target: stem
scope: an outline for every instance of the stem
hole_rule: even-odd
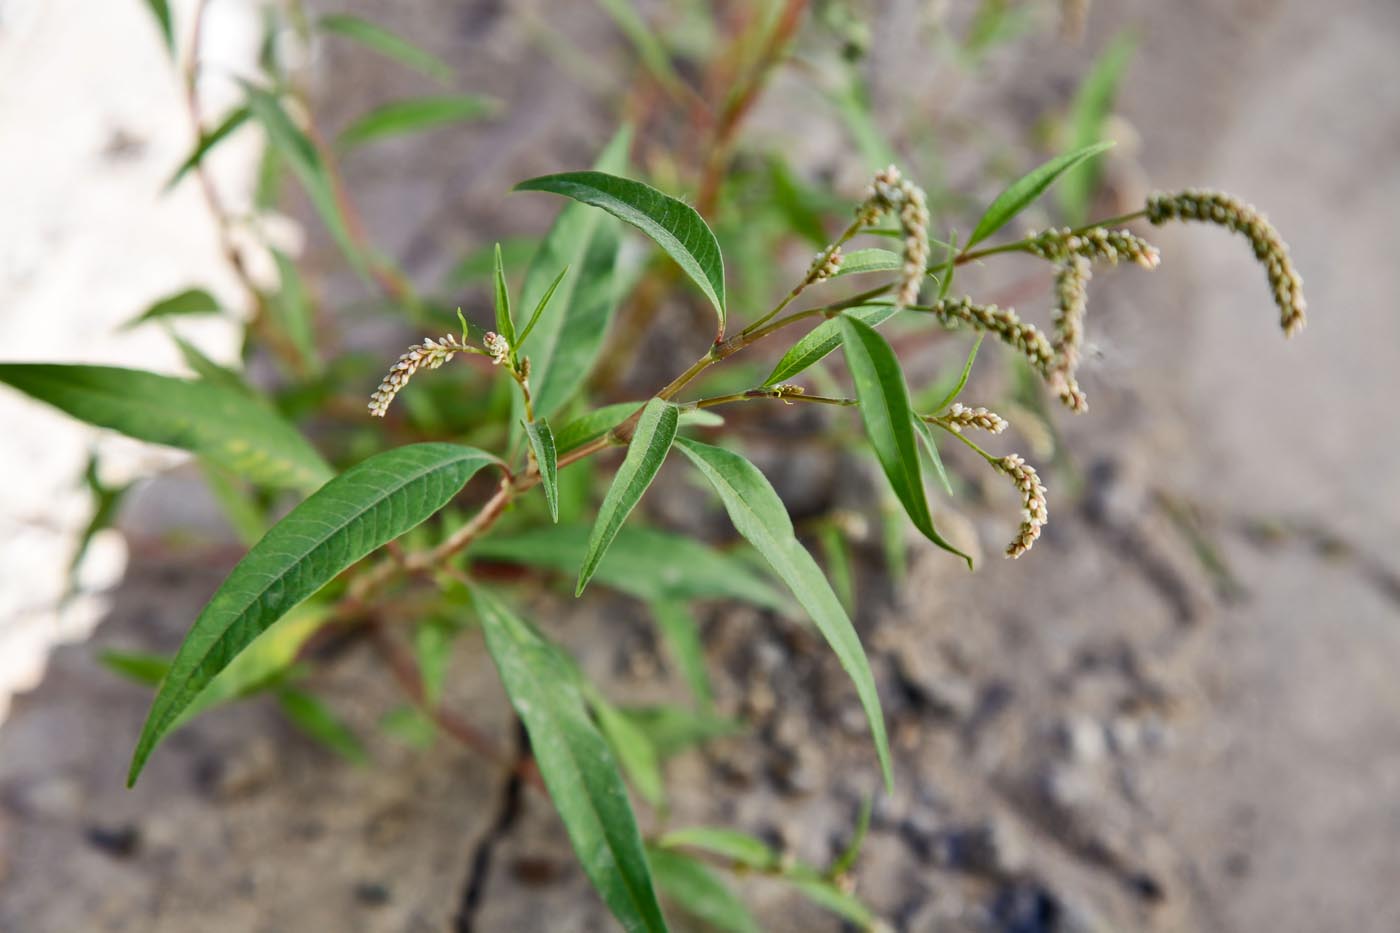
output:
[[[774,308],[744,329],[741,334],[747,334],[759,328],[784,310],[791,302],[797,298],[806,287],[814,282],[816,276],[841,246],[854,237],[862,227],[861,221],[857,220],[851,223],[835,242],[831,244],[815,259],[806,275]]]

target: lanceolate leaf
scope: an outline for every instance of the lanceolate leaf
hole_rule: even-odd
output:
[[[172,16],[168,0],[146,0],[147,5],[155,19],[163,42],[168,51],[174,52],[174,42]]]
[[[957,400],[968,381],[985,333],[978,333],[958,378],[937,404],[932,407],[931,411],[935,413],[941,412]]]
[[[593,367],[616,306],[618,252],[621,240],[618,222],[582,204],[569,204],[563,209],[530,263],[520,294],[521,307],[537,308],[561,269],[568,267],[528,338],[521,340],[520,354],[530,356],[535,410],[539,416],[550,417],[573,398]],[[618,133],[599,156],[597,169],[613,173],[625,171],[631,134],[626,127]]]
[[[739,933],[758,933],[759,927],[745,905],[721,879],[705,864],[684,854],[658,847],[647,849],[656,881],[665,895],[689,913],[714,928]]]
[[[646,406],[637,425],[624,460],[619,468],[599,510],[579,574],[575,595],[581,594],[617,533],[659,470],[676,436],[679,412],[676,406],[655,397]]]
[[[122,325],[123,330],[129,329],[146,322],[167,317],[212,314],[217,314],[222,310],[219,302],[205,289],[194,288],[180,291],[156,302],[139,315]]]
[[[606,406],[588,413],[567,423],[559,432],[556,439],[559,452],[565,453],[602,436],[625,420],[642,406],[644,402],[624,402]],[[724,423],[723,418],[713,411],[700,409],[691,409],[680,412],[680,426],[714,427]]]
[[[791,520],[779,497],[762,473],[740,455],[681,437],[679,447],[717,491],[737,531],[754,545],[807,611],[853,681],[869,722],[887,787],[892,789],[893,781],[886,730],[872,671],[851,621],[816,562],[796,539]]]
[[[912,423],[932,463],[942,485],[950,497],[954,494],[949,476],[943,463],[930,427],[920,416],[915,413],[912,417]]]
[[[666,930],[640,835],[614,755],[588,717],[572,662],[487,592],[474,592],[488,647],[510,699],[527,730],[538,767],[585,872],[624,928],[629,931]]]
[[[583,692],[592,709],[599,728],[613,750],[625,773],[638,793],[653,807],[660,807],[665,805],[664,780],[657,751],[646,732],[612,705],[602,694],[584,682]]]
[[[542,418],[534,422],[524,422],[524,427],[539,471],[541,483],[553,521],[558,522],[558,505],[557,460],[554,440],[548,425]]]
[[[121,432],[135,439],[189,450],[256,483],[283,488],[314,489],[331,477],[333,471],[303,437],[278,415],[240,392],[202,382],[193,382],[141,371],[97,366],[49,364],[0,364],[0,381],[86,422]]]
[[[1099,57],[1077,91],[1070,113],[1071,142],[1076,148],[1089,146],[1102,140],[1104,123],[1111,113],[1120,80],[1131,58],[1136,45],[1136,38],[1126,31],[1114,39]],[[1096,164],[1086,161],[1066,173],[1058,189],[1058,202],[1069,224],[1077,227],[1087,221],[1090,202],[1098,176]]]
[[[509,288],[506,280],[500,244],[496,243],[494,251],[493,271],[496,329],[498,334],[503,337],[514,353],[516,349],[516,337],[510,302]]]
[[[298,178],[315,208],[343,253],[361,276],[367,276],[367,261],[354,241],[334,191],[328,169],[312,141],[291,119],[276,96],[263,89],[245,81],[240,82],[246,95],[249,111],[266,132],[270,147],[274,148]]]
[[[1005,189],[993,202],[979,221],[964,247],[968,249],[992,235],[1049,188],[1062,174],[1087,159],[1102,153],[1112,146],[1112,142],[1101,142],[1081,148],[1048,161],[1024,176]]]
[[[368,764],[370,757],[354,733],[327,705],[314,695],[292,687],[284,687],[277,692],[278,703],[289,720],[310,737],[355,764]]]
[[[194,698],[264,630],[355,562],[427,519],[451,500],[477,471],[496,460],[480,450],[449,444],[416,444],[381,453],[345,471],[296,507],[261,539],[233,570],[192,625],[155,700],[133,756],[129,780],[133,784],[154,747]]]
[[[717,240],[707,224],[692,207],[641,182],[597,171],[585,171],[539,177],[519,183],[515,190],[552,192],[601,208],[643,231],[677,262],[714,305],[723,332],[726,312],[723,264]]]
[[[250,114],[246,107],[240,106],[229,112],[215,128],[206,133],[202,133],[193,151],[179,167],[166,184],[166,191],[172,188],[203,161],[206,156],[220,143],[246,122]]]
[[[340,147],[351,147],[388,137],[423,131],[454,123],[474,121],[496,114],[500,108],[499,101],[475,95],[436,95],[399,100],[374,109],[363,115],[342,132],[338,138]]]
[[[852,375],[861,413],[869,438],[891,487],[915,526],[936,545],[965,558],[971,567],[971,558],[944,540],[934,527],[924,488],[913,423],[914,413],[899,362],[889,344],[869,325],[844,315],[838,318],[847,362]]]
[[[786,599],[744,563],[695,540],[659,530],[635,526],[621,528],[595,572],[594,579],[598,583],[648,602],[716,598],[734,599],[783,612],[790,606]],[[583,524],[538,528],[511,534],[492,534],[475,543],[469,552],[473,558],[502,561],[572,573],[582,563],[591,529]]]
[[[453,69],[434,55],[373,23],[348,15],[328,15],[318,20],[318,26],[323,30],[343,36],[387,57],[391,58],[445,84],[453,79]]]
[[[902,269],[903,261],[900,255],[889,250],[877,248],[868,248],[853,251],[843,257],[836,275],[840,276],[880,271],[892,271]]]
[[[763,841],[751,835],[732,829],[700,826],[669,831],[660,841],[661,846],[668,849],[687,848],[705,852],[727,860],[736,866],[758,871],[769,871],[776,868],[781,860],[779,855]]]
[[[685,679],[694,698],[700,708],[709,709],[712,705],[712,693],[706,668],[704,649],[701,642],[699,625],[687,606],[681,602],[670,600],[652,602],[650,609],[671,659]]]
[[[765,381],[763,385],[770,386],[783,382],[818,362],[842,344],[839,320],[833,319],[823,322],[806,334],[788,350]],[[876,327],[894,315],[900,309],[891,303],[853,308],[843,313]]]

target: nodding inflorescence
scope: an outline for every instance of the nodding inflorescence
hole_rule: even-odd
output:
[[[994,304],[982,305],[974,303],[967,296],[940,300],[928,309],[945,326],[953,329],[970,328],[993,334],[1022,354],[1040,375],[1048,377],[1055,355],[1052,345],[1042,332],[1032,324],[1021,319],[1013,309],[1003,309]]]
[[[897,305],[909,305],[915,303],[924,279],[929,255],[928,233],[929,215],[925,192],[919,187],[903,177],[893,164],[874,176],[864,201],[857,208],[856,214],[858,225],[869,227],[887,212],[897,213],[903,238],[903,260],[896,296]]]
[[[1052,262],[1064,262],[1073,257],[1081,257],[1090,261],[1107,262],[1115,265],[1121,260],[1129,261],[1147,269],[1154,269],[1161,263],[1158,249],[1144,239],[1124,230],[1111,230],[1104,227],[1096,227],[1076,232],[1066,228],[1047,230],[1029,237],[1028,252]]]
[[[1055,285],[1054,336],[1053,347],[1055,355],[1047,376],[1050,387],[1067,407],[1076,412],[1088,411],[1087,398],[1077,383],[1076,372],[1080,359],[1083,340],[1083,322],[1087,306],[1087,286],[1092,274],[1090,261],[1081,255],[1071,254],[1057,266]]]
[[[1001,434],[1010,424],[999,415],[984,407],[969,407],[955,401],[950,407],[946,415],[942,419],[950,431],[960,433],[965,428],[976,428],[992,434]]]
[[[1187,190],[1174,194],[1158,193],[1149,197],[1146,206],[1147,219],[1156,226],[1174,220],[1197,221],[1217,224],[1246,237],[1250,242],[1256,257],[1265,267],[1285,335],[1292,336],[1306,324],[1306,303],[1302,289],[1303,281],[1293,265],[1285,242],[1265,216],[1250,204],[1222,192],[1205,190]]]
[[[1015,453],[994,461],[997,468],[1012,478],[1021,496],[1022,508],[1022,521],[1017,535],[1005,550],[1006,557],[1014,559],[1018,558],[1028,551],[1039,537],[1043,526],[1048,520],[1048,513],[1045,487],[1040,481],[1037,471]]]
[[[384,417],[392,400],[407,384],[411,377],[421,368],[435,369],[452,359],[456,353],[471,351],[456,336],[449,334],[439,339],[425,338],[423,343],[414,345],[398,358],[371,397],[368,407],[369,413],[376,417]]]

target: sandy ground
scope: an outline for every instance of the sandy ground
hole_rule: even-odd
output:
[[[1161,231],[1164,265],[1145,282],[1135,271],[1103,276],[1092,293],[1095,339],[1106,353],[1085,384],[1096,407],[1087,417],[1061,420],[1087,491],[1080,502],[1057,498],[1047,535],[1030,557],[967,576],[941,555],[916,549],[909,588],[899,594],[867,574],[862,617],[897,746],[899,792],[879,803],[858,889],[896,928],[912,930],[1397,930],[1400,921],[1400,687],[1392,673],[1400,659],[1400,500],[1390,493],[1400,462],[1392,399],[1400,370],[1400,269],[1388,257],[1400,179],[1400,7],[1356,1],[1326,10],[1300,0],[1117,4],[1093,24],[1090,46],[1130,21],[1144,39],[1119,107],[1141,139],[1140,165],[1154,187],[1225,187],[1270,210],[1307,280],[1312,323],[1297,340],[1280,340],[1262,274],[1241,242],[1201,227]],[[0,930],[444,929],[457,915],[470,860],[491,816],[499,777],[444,742],[423,753],[375,740],[381,771],[350,769],[296,738],[268,705],[253,704],[213,714],[164,748],[137,792],[122,791],[119,776],[145,706],[141,692],[99,675],[85,647],[60,650],[51,676],[0,729]],[[755,723],[753,733],[674,762],[676,822],[716,821],[768,834],[809,859],[829,857],[873,781],[867,745],[839,670],[799,626],[718,608],[706,613],[707,644],[723,701]],[[431,205],[443,189],[467,193],[444,209],[384,210],[390,247],[416,246],[420,275],[442,266],[457,245],[444,230],[498,211],[486,193],[552,152],[579,149],[578,125],[552,130],[551,113],[588,110],[578,88],[536,98],[546,71],[517,89],[540,103],[480,138],[480,155],[464,166],[436,148],[421,170],[393,151],[356,167],[369,202]],[[608,929],[544,801],[528,797],[521,820],[499,846],[477,916],[477,929]],[[654,660],[637,607],[614,598],[561,614],[543,594],[532,609],[623,697],[655,696]],[[220,575],[136,562],[99,643],[168,646]],[[522,54],[518,32],[489,15],[436,46],[489,86],[500,59]],[[391,700],[355,648],[329,662],[322,685],[341,711],[366,724]],[[1076,53],[1047,44],[1001,69],[1002,82],[1045,89],[1076,73]],[[771,930],[836,929],[836,924],[769,884],[744,883]],[[451,703],[499,711],[499,690],[467,642]],[[1210,572],[1174,515],[1185,513],[1227,570]],[[969,516],[989,543],[1010,530],[1002,509]],[[811,495],[843,502],[834,472]]]

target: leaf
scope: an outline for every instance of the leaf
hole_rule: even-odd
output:
[[[290,687],[284,687],[276,693],[282,711],[293,724],[311,738],[353,763],[362,765],[370,763],[370,757],[352,730],[319,699],[310,693]]]
[[[450,659],[454,629],[438,620],[430,620],[419,625],[414,632],[414,650],[426,702],[430,706],[435,706],[440,701]]]
[[[548,425],[542,418],[533,422],[523,422],[524,426],[535,461],[538,466],[541,482],[553,522],[558,522],[558,501],[557,464],[555,444]]]
[[[673,66],[670,56],[659,40],[656,34],[639,15],[629,0],[598,0],[599,3],[637,50],[638,56],[649,73],[669,93],[676,95],[684,94],[685,84]]]
[[[925,493],[912,420],[915,416],[899,361],[889,344],[870,325],[843,315],[838,317],[847,363],[852,375],[866,432],[894,492],[917,529],[940,547],[964,558],[971,568],[971,558],[943,539],[934,526]]]
[[[694,711],[673,705],[628,707],[622,711],[649,739],[663,761],[693,746],[715,738],[742,733],[745,728],[741,722],[722,718],[711,713]]]
[[[474,593],[488,647],[511,702],[526,728],[540,773],[563,821],[577,857],[594,886],[626,930],[666,930],[634,813],[631,809],[615,757],[587,715],[577,685],[573,663],[491,595],[478,589]]]
[[[168,0],[146,0],[146,4],[156,21],[163,42],[167,50],[173,54],[174,50],[174,41],[172,15]]]
[[[1098,58],[1076,93],[1070,112],[1071,146],[1079,150],[1097,143],[1102,139],[1104,125],[1112,110],[1118,86],[1136,47],[1136,37],[1125,31],[1114,39]],[[1087,222],[1090,203],[1098,178],[1097,164],[1086,162],[1066,172],[1057,191],[1058,203],[1070,226],[1077,227]]]
[[[622,527],[595,571],[594,579],[601,584],[648,602],[716,598],[734,599],[782,612],[789,606],[785,598],[740,561],[689,538],[651,528]],[[473,558],[502,561],[571,573],[579,566],[587,549],[590,527],[576,524],[489,535],[474,544],[469,553]]]
[[[792,878],[793,886],[816,904],[842,917],[863,929],[875,929],[878,920],[874,913],[854,896],[839,889],[833,883],[817,877]]]
[[[417,525],[447,504],[480,469],[496,459],[474,448],[445,444],[417,444],[390,450],[367,459],[339,475],[299,505],[269,531],[235,567],[193,624],[151,709],[134,754],[128,782],[133,784],[153,749],[187,705],[259,635],[274,622],[358,560]]]
[[[873,674],[851,621],[811,555],[797,541],[787,509],[762,473],[740,455],[681,437],[679,447],[717,491],[736,529],[766,559],[811,617],[853,681],[869,722],[887,788],[894,786],[885,726]]]
[[[934,413],[941,412],[957,400],[968,381],[985,333],[979,333],[972,346],[958,379],[938,403],[929,410]]]
[[[805,335],[787,351],[764,382],[764,386],[771,386],[786,381],[824,358],[841,344],[841,334],[838,319],[824,321]],[[891,303],[853,308],[843,313],[876,327],[890,318],[900,309]]]
[[[223,311],[218,301],[205,289],[192,288],[175,293],[157,301],[140,314],[121,325],[120,330],[129,330],[143,323],[168,317],[213,314],[217,314]]]
[[[595,363],[616,307],[618,287],[618,258],[621,239],[618,223],[582,204],[569,204],[562,210],[530,263],[520,294],[522,307],[538,307],[560,268],[566,268],[553,299],[542,312],[529,340],[521,340],[520,353],[531,358],[535,409],[538,416],[551,417],[576,396]],[[624,126],[598,157],[596,167],[603,172],[625,172],[631,132]],[[516,407],[517,420],[524,408]]]
[[[514,356],[516,346],[514,323],[511,312],[509,290],[506,280],[500,245],[496,243],[494,251],[493,273],[496,331],[500,336],[504,337]]]
[[[901,269],[903,264],[902,256],[889,250],[877,248],[868,248],[854,251],[844,256],[835,277],[879,271],[892,271]]]
[[[678,425],[678,408],[662,399],[655,398],[648,402],[637,425],[625,456],[599,509],[580,570],[575,595],[580,595],[621,527],[659,470],[676,436]]]
[[[557,446],[560,453],[573,450],[602,436],[619,424],[643,404],[639,402],[624,402],[606,406],[587,413],[565,424],[556,437]]]
[[[385,138],[438,128],[449,124],[474,121],[496,115],[501,109],[500,103],[493,99],[476,95],[452,94],[402,99],[374,108],[356,120],[338,136],[337,146],[348,149]]]
[[[271,305],[281,327],[290,340],[303,364],[310,373],[317,374],[322,371],[323,365],[319,355],[313,306],[304,281],[291,258],[277,248],[270,249],[278,269],[279,289]]]
[[[267,523],[261,511],[240,478],[203,458],[199,458],[199,466],[206,485],[232,530],[245,547],[251,547],[267,531]]]
[[[410,705],[401,705],[386,712],[379,722],[379,727],[410,747],[422,749],[431,747],[437,738],[438,730],[437,724],[418,707]]]
[[[202,382],[220,387],[257,400],[262,397],[247,384],[240,374],[229,368],[215,362],[203,353],[198,347],[182,338],[171,329],[167,328],[167,335],[176,345],[184,361]]]
[[[443,291],[451,291],[487,278],[494,273],[494,248],[479,248],[464,256],[444,279]],[[526,265],[540,245],[537,237],[507,237],[500,241],[504,259],[508,266]]]
[[[338,14],[323,16],[316,25],[321,29],[349,39],[380,54],[397,61],[444,84],[450,83],[454,75],[453,69],[439,58],[377,25],[354,16]]]
[[[198,142],[192,152],[173,174],[164,187],[165,192],[171,190],[190,172],[200,165],[208,154],[219,144],[245,123],[250,115],[247,107],[239,106],[230,111],[218,125],[208,132],[201,132]]]
[[[937,474],[941,484],[950,497],[954,495],[950,479],[941,458],[931,427],[918,414],[911,414],[912,423]]]
[[[314,143],[291,119],[276,96],[246,81],[240,81],[250,113],[265,130],[270,148],[275,149],[297,177],[339,248],[362,278],[368,278],[367,260],[354,240],[335,193],[329,171]]]
[[[585,683],[582,688],[601,731],[636,790],[654,809],[665,805],[664,779],[661,772],[659,756],[649,737],[595,689]]]
[[[848,612],[855,612],[856,602],[854,577],[848,545],[838,523],[834,521],[827,521],[822,524],[818,533],[818,537],[825,559],[828,577],[841,602]]]
[[[866,796],[862,801],[857,820],[856,828],[850,841],[845,849],[832,863],[827,873],[830,877],[837,877],[846,873],[853,867],[859,855],[869,831],[873,808],[873,797]]]
[[[150,653],[107,650],[98,655],[98,662],[114,673],[140,685],[155,687],[161,680],[170,667],[170,660],[167,656]]]
[[[331,469],[304,437],[272,411],[241,393],[207,383],[193,382],[141,371],[99,366],[50,364],[0,364],[0,381],[84,421],[140,440],[189,450],[256,483],[282,488],[315,489],[333,474]]]
[[[756,871],[770,871],[776,869],[781,861],[779,854],[758,838],[736,830],[712,827],[689,827],[666,833],[660,840],[660,846],[667,849],[686,848],[698,850],[727,860],[737,866]]]
[[[1112,147],[1112,142],[1102,142],[1081,148],[1057,157],[1041,165],[1006,188],[987,209],[964,246],[965,251],[993,234],[1036,199],[1064,173],[1087,159],[1097,155]]]
[[[702,709],[710,709],[713,703],[712,692],[706,668],[704,651],[697,622],[685,604],[675,600],[659,600],[651,603],[650,609],[668,653],[688,685],[693,697]]]
[[[825,248],[830,242],[825,232],[820,211],[814,203],[816,199],[799,179],[781,155],[774,153],[768,159],[769,176],[774,204],[783,216],[791,230],[806,239],[818,248]]]
[[[648,847],[648,854],[656,882],[663,892],[686,912],[710,926],[735,933],[757,933],[760,929],[747,907],[711,869],[699,861],[688,856],[659,847]]]
[[[516,184],[516,191],[544,191],[559,194],[602,209],[641,230],[660,246],[700,288],[713,305],[719,318],[719,332],[723,335],[726,313],[723,262],[716,238],[701,216],[690,206],[641,182],[598,171],[584,171],[538,177]]]
[[[560,283],[569,270],[567,266],[562,269],[548,287],[533,311],[526,325],[520,333],[516,342],[523,343],[533,329],[548,306]],[[496,256],[500,257],[500,247],[498,243]]]

